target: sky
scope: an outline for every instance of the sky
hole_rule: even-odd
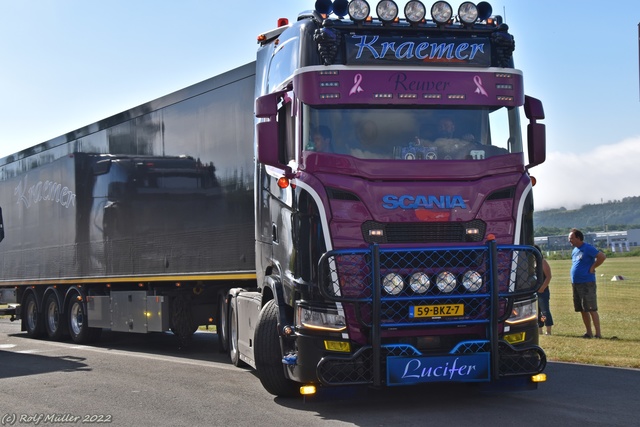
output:
[[[0,0],[0,158],[66,133],[255,60],[257,35],[276,27],[278,18],[285,17],[293,22],[300,11],[313,9],[315,0],[101,0]],[[537,181],[534,191],[536,211],[559,208],[576,209],[585,204],[594,204],[640,195],[640,108],[638,27],[640,16],[637,0],[612,1],[605,4],[591,0],[490,0],[494,14],[502,14],[516,40],[515,65],[524,73],[525,93],[543,101],[547,136],[547,161],[531,170]],[[451,0],[454,11],[463,2]],[[407,1],[397,0],[401,11]],[[373,9],[378,1],[368,0]]]

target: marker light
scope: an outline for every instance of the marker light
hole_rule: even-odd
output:
[[[335,0],[333,4],[333,13],[339,17],[340,18],[342,18],[348,14],[349,3],[348,0]]]
[[[455,275],[450,272],[442,272],[438,274],[436,280],[436,284],[438,288],[441,292],[448,293],[452,292],[456,286],[456,280]]]
[[[282,189],[284,189],[288,187],[290,183],[288,178],[284,177],[280,177],[277,182],[278,187]]]
[[[451,18],[453,14],[453,10],[449,3],[445,1],[439,1],[434,3],[431,9],[431,16],[434,21],[439,24],[444,24],[448,22]]]
[[[384,277],[383,282],[383,288],[386,293],[392,295],[397,295],[403,290],[404,286],[404,282],[401,276],[395,273],[389,273]]]
[[[463,2],[460,6],[458,10],[458,16],[460,20],[463,24],[469,25],[474,23],[478,18],[478,10],[475,4],[468,2]]]
[[[380,20],[384,22],[391,22],[397,18],[398,12],[398,7],[396,3],[392,0],[382,0],[377,4],[376,12]]]
[[[422,2],[415,0],[413,0],[408,2],[405,6],[404,10],[405,16],[408,22],[415,23],[421,22],[425,18],[426,14],[426,8]]]
[[[368,3],[364,0],[352,0],[349,4],[348,8],[348,12],[350,17],[353,21],[364,21],[369,17],[370,13],[370,7]]]

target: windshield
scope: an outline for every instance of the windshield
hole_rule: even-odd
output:
[[[349,155],[363,159],[442,160],[477,160],[522,151],[522,144],[518,109],[502,107],[497,109],[481,108],[456,109],[438,108],[363,108],[357,109],[315,108],[305,104],[303,129],[304,145],[303,150]]]

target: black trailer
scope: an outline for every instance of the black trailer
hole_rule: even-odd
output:
[[[253,118],[255,67],[252,63],[4,158],[0,160],[0,204],[3,208],[5,238],[0,246],[0,284],[5,302],[21,304],[16,313],[28,335],[59,339],[68,332],[75,342],[92,340],[102,328],[132,332],[173,331],[184,340],[200,325],[215,322],[218,302],[230,286],[255,284],[255,259],[253,203]]]

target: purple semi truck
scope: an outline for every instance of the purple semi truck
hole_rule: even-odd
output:
[[[317,0],[314,10],[301,13],[293,24],[282,18],[275,30],[259,35],[257,61],[0,160],[0,204],[3,208],[5,237],[0,247],[0,294],[29,336],[87,342],[96,339],[103,328],[136,333],[171,331],[185,344],[198,325],[216,324],[220,350],[228,353],[234,365],[251,365],[267,391],[281,397],[313,393],[317,387],[356,385],[377,387],[459,382],[529,390],[545,379],[546,356],[538,344],[536,291],[542,280],[540,253],[533,246],[533,183],[528,170],[546,160],[542,102],[525,95],[522,73],[513,66],[514,40],[507,27],[486,2],[461,4],[456,13],[447,2],[407,1],[403,14],[392,0],[377,1],[375,15],[365,0]]]

